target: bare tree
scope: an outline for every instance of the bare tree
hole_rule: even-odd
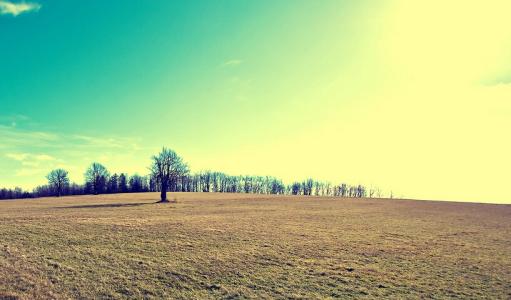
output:
[[[152,157],[153,162],[150,168],[152,174],[157,180],[160,185],[161,194],[161,198],[160,202],[168,202],[166,195],[171,180],[176,180],[179,176],[183,176],[189,172],[187,164],[172,150],[167,148],[163,147],[162,151],[157,155]]]
[[[376,191],[374,187],[370,186],[369,191],[369,198],[373,198],[374,194],[375,196]]]
[[[146,182],[146,178],[141,176],[137,174],[135,174],[130,177],[129,182],[130,192],[143,192],[148,191],[148,188]]]
[[[107,185],[107,192],[110,193],[117,193],[119,189],[118,186],[118,182],[119,178],[117,174],[115,172],[109,179]]]
[[[109,173],[105,166],[95,162],[91,164],[91,166],[87,169],[85,174],[86,182],[91,188],[93,193],[97,195],[102,192],[106,189],[106,185],[109,175]]]
[[[55,169],[50,172],[46,177],[48,180],[49,185],[55,192],[57,197],[60,197],[65,187],[67,187],[69,184],[68,172],[66,170],[62,169]]]
[[[119,176],[118,181],[118,190],[120,193],[124,193],[128,192],[127,179],[127,175],[123,173],[122,172]]]

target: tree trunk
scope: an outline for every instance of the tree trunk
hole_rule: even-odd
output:
[[[160,202],[168,202],[166,194],[167,192],[167,187],[168,189],[167,183],[162,183],[161,190],[161,198]]]

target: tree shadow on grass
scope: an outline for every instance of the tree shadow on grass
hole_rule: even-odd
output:
[[[73,208],[77,209],[82,208],[106,208],[127,207],[135,207],[139,206],[155,204],[154,202],[144,202],[142,203],[112,203],[102,204],[84,205],[64,206],[57,207],[57,208],[68,209]]]

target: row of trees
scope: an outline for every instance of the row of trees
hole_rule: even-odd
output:
[[[23,191],[20,187],[17,187],[13,189],[8,189],[4,188],[0,189],[0,200],[7,199],[14,199],[29,198],[33,197],[33,194],[27,191]]]
[[[169,149],[164,148],[159,154],[152,157],[152,163],[149,168],[150,174],[146,176],[141,176],[137,174],[130,176],[124,173],[118,174],[110,174],[106,167],[98,163],[92,163],[85,173],[85,183],[81,185],[74,183],[70,183],[68,171],[61,169],[52,170],[47,176],[48,184],[35,188],[31,193],[23,191],[19,188],[12,190],[0,189],[0,199],[26,198],[33,197],[73,195],[138,192],[160,192],[160,201],[167,202],[166,192],[208,192],[231,193],[277,194],[351,197],[382,197],[379,189],[367,188],[361,185],[350,185],[343,183],[336,185],[311,179],[286,185],[279,179],[268,176],[232,176],[221,172],[205,171],[199,173],[191,174],[187,165],[175,152]]]
[[[141,176],[137,174],[130,176],[124,173],[110,175],[105,167],[98,163],[93,163],[86,173],[86,181],[82,186],[75,183],[69,183],[68,172],[62,169],[57,169],[50,172],[47,176],[48,184],[36,187],[32,193],[34,197],[75,195],[92,194],[127,193],[136,192],[146,192],[150,191],[147,176]],[[98,172],[99,169],[103,171]]]

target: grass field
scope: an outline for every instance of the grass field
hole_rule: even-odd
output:
[[[159,198],[157,193],[143,193],[4,201],[0,201],[0,298],[15,297],[30,299],[45,298],[357,298],[511,298],[511,205],[499,205],[421,201],[248,195],[242,194],[170,194],[170,199],[177,198],[177,203],[153,204]]]

